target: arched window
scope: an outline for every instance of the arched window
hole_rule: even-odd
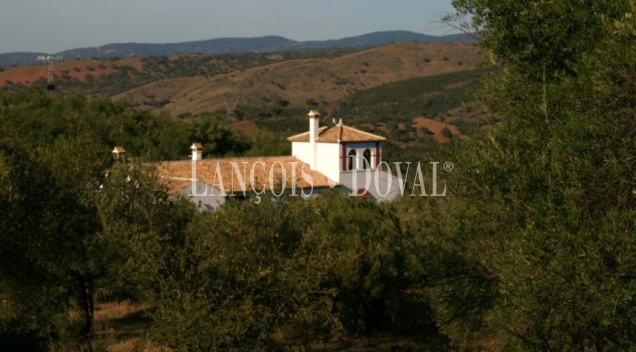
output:
[[[356,161],[357,155],[356,150],[350,150],[348,154],[348,170],[354,170],[356,166]]]
[[[363,153],[362,165],[362,169],[372,168],[371,167],[371,153],[370,149],[365,149]]]

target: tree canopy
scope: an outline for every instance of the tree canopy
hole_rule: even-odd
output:
[[[182,157],[178,141],[195,138],[210,144],[213,155],[246,154],[250,144],[216,120],[173,121],[168,115],[154,117],[124,104],[81,97],[55,98],[33,90],[14,96],[0,95],[0,279],[0,295],[12,298],[9,308],[0,312],[0,334],[34,334],[51,350],[91,350],[98,341],[91,321],[95,286],[125,286],[153,305],[149,339],[175,350],[267,351],[308,349],[308,340],[406,331],[442,339],[433,349],[525,351],[632,351],[636,326],[636,149],[635,132],[636,17],[634,0],[604,2],[591,0],[563,1],[455,0],[456,17],[481,38],[479,44],[501,70],[492,70],[477,96],[476,107],[505,121],[498,130],[485,139],[451,143],[431,158],[454,161],[455,170],[442,176],[449,194],[446,198],[408,197],[387,205],[335,193],[299,202],[294,197],[266,198],[259,203],[231,200],[215,213],[199,213],[186,199],[170,198],[139,162],[117,163],[107,154],[113,144],[123,144],[143,160]],[[276,148],[277,139],[262,134]]]
[[[477,33],[494,63],[504,68],[501,74],[493,74],[478,96],[482,107],[490,113],[503,116],[506,121],[500,131],[481,143],[469,143],[445,152],[447,157],[455,156],[460,167],[453,176],[457,201],[453,208],[454,219],[442,237],[462,249],[460,257],[469,264],[469,272],[478,276],[460,279],[437,293],[444,304],[439,312],[450,318],[463,314],[465,326],[448,333],[461,335],[469,333],[492,334],[503,346],[517,350],[626,350],[633,344],[634,296],[633,259],[636,164],[633,157],[636,146],[633,136],[636,127],[633,88],[634,46],[627,44],[635,38],[634,1],[601,2],[597,1],[526,2],[457,0],[458,18],[470,15],[464,25]],[[477,292],[476,296],[457,298],[458,291]],[[468,340],[475,340],[477,335],[462,335]]]

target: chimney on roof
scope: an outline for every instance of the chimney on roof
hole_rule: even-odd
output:
[[[316,110],[312,110],[308,113],[309,121],[309,125],[310,143],[315,143],[318,137],[319,123],[319,119],[320,113]]]
[[[115,158],[115,159],[119,160],[119,159],[124,157],[125,151],[125,150],[123,147],[119,146],[115,146],[112,152]]]
[[[309,121],[309,140],[310,148],[312,155],[310,159],[310,165],[309,165],[311,169],[316,169],[317,163],[317,147],[316,142],[318,138],[319,130],[319,119],[320,113],[316,110],[312,110],[308,113]]]
[[[202,159],[202,151],[203,147],[201,143],[193,143],[193,144],[190,148],[192,151],[192,156],[191,154],[192,160],[193,161],[203,160]]]

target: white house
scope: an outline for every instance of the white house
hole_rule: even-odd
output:
[[[365,196],[378,200],[393,200],[400,192],[399,180],[380,168],[382,161],[382,143],[386,138],[343,125],[342,120],[329,126],[320,126],[318,111],[313,110],[308,113],[309,131],[287,138],[292,144],[292,156],[238,158],[202,159],[202,144],[195,143],[191,146],[192,160],[162,162],[157,165],[157,175],[166,182],[169,193],[189,196],[203,210],[212,210],[223,204],[228,197],[258,197],[266,191],[281,196],[283,191],[289,195],[306,197],[318,194],[330,189],[337,189],[355,196]]]
[[[399,184],[397,179],[393,183],[393,178],[388,172],[381,169],[382,159],[382,143],[387,139],[377,135],[344,125],[341,119],[330,126],[319,126],[319,120],[320,112],[313,110],[308,113],[309,125],[309,131],[289,137],[288,139],[292,144],[292,155],[302,161],[308,164],[311,169],[319,172],[327,177],[332,184],[339,184],[341,189],[358,194],[367,194],[378,200],[392,200],[399,194]]]

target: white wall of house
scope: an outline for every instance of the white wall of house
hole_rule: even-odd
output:
[[[292,142],[292,155],[303,162],[307,163],[312,169],[314,168],[313,163],[313,156],[314,150],[309,142]]]
[[[200,181],[196,181],[196,189],[193,188],[191,184],[177,193],[177,195],[189,197],[194,204],[198,206],[201,211],[207,211],[214,210],[221,206],[226,200],[226,196],[222,195],[221,190],[211,187]],[[197,192],[193,192],[194,189]]]
[[[342,148],[340,144],[336,143],[316,143],[316,157],[314,158],[314,152],[311,143],[307,142],[292,142],[292,155],[309,165],[309,167],[323,174],[333,181],[340,182],[340,174],[342,171]],[[345,164],[348,172],[351,164],[349,161],[349,154],[352,150],[356,153],[353,163],[353,169],[359,170],[363,170],[363,159],[365,150],[369,150],[370,154],[370,165],[371,169],[375,169],[377,165],[376,153],[380,155],[379,161],[382,161],[382,148],[380,144],[376,149],[376,142],[365,142],[361,143],[346,143],[345,148]],[[313,165],[315,159],[317,165]]]
[[[316,143],[316,156],[314,159],[314,152],[311,143],[307,142],[292,142],[292,156],[294,156],[303,162],[307,163],[312,170],[315,170],[323,174],[332,180],[338,182],[341,167],[340,144],[336,143]],[[313,165],[315,158],[316,165]]]
[[[339,178],[341,169],[341,145],[337,143],[317,143],[316,147],[317,155],[316,159],[317,163],[315,170],[316,170],[326,176],[331,180],[339,182]]]
[[[367,190],[373,198],[379,201],[391,201],[401,194],[401,186],[397,176],[393,175],[388,172],[378,169],[372,170],[358,170],[342,172],[340,175],[341,190],[352,195],[357,195],[359,190]]]

